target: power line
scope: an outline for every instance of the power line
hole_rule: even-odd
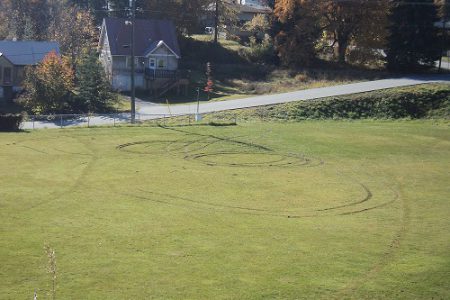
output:
[[[26,54],[28,53],[20,54],[9,54],[3,53],[3,55],[7,56],[5,57],[21,56],[27,56],[42,55],[50,53],[52,51],[47,52],[42,52],[36,53]]]

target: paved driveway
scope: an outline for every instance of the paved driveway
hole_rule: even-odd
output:
[[[445,82],[450,82],[450,75],[447,74],[443,75],[414,76],[363,82],[320,88],[311,89],[279,94],[275,94],[223,101],[204,103],[200,104],[200,113],[205,113],[223,111],[244,108],[285,103],[303,100],[313,100],[327,97],[338,96],[380,90],[398,87],[409,86],[428,83]],[[196,113],[196,103],[179,105],[172,105],[169,110],[167,105],[138,101],[137,103],[139,116],[141,120],[159,118],[163,115],[179,115]],[[127,121],[127,117],[122,115],[114,119],[106,115],[104,116],[91,117],[89,120],[90,125],[104,125]],[[23,129],[38,128],[53,128],[61,126],[57,119],[52,122],[45,121],[37,122],[25,122]],[[75,126],[86,123],[81,118],[79,122],[74,122],[66,126]]]

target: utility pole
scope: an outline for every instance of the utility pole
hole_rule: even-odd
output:
[[[219,18],[219,0],[216,0],[215,3],[215,28],[214,43],[217,44],[218,42],[218,36]]]
[[[197,108],[195,116],[195,121],[201,121],[202,118],[199,111],[200,105],[200,88],[197,87]]]
[[[447,0],[444,0],[443,6],[444,4],[443,21],[443,43],[444,43],[443,47],[446,54],[445,56],[447,57],[447,53],[448,47],[447,49],[448,43],[448,39],[447,30],[446,26],[448,21],[448,11],[449,7],[446,5],[450,5],[447,2]],[[442,53],[441,55],[441,61],[442,59]]]
[[[441,71],[442,69],[442,57],[444,54],[445,49],[447,44],[447,31],[446,27],[447,19],[447,0],[443,0],[441,10],[442,8],[442,35],[441,48],[441,52],[439,58],[439,65],[438,70]]]
[[[131,123],[134,124],[135,122],[136,117],[135,104],[135,51],[134,47],[135,29],[135,20],[136,6],[135,1],[137,0],[130,0],[131,8],[131,27],[132,25],[131,33]]]

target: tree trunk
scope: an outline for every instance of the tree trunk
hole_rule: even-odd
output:
[[[339,42],[338,45],[338,62],[341,64],[345,64],[346,60],[347,43],[343,42]]]
[[[344,32],[338,32],[336,36],[337,36],[338,48],[338,62],[341,64],[345,64],[346,60],[346,54],[348,46],[349,40],[349,34],[347,34]]]
[[[218,37],[219,13],[219,0],[216,0],[215,5],[215,26],[214,39],[214,43],[217,44],[218,42]]]

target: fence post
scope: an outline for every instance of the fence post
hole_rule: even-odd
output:
[[[116,116],[114,113],[113,115],[113,127],[115,127],[116,120]]]
[[[64,116],[60,115],[60,128],[63,128],[63,117]]]
[[[35,128],[35,116],[32,116],[32,127],[34,131]]]
[[[89,114],[87,115],[88,121],[88,126],[86,127],[90,128],[90,115]]]

